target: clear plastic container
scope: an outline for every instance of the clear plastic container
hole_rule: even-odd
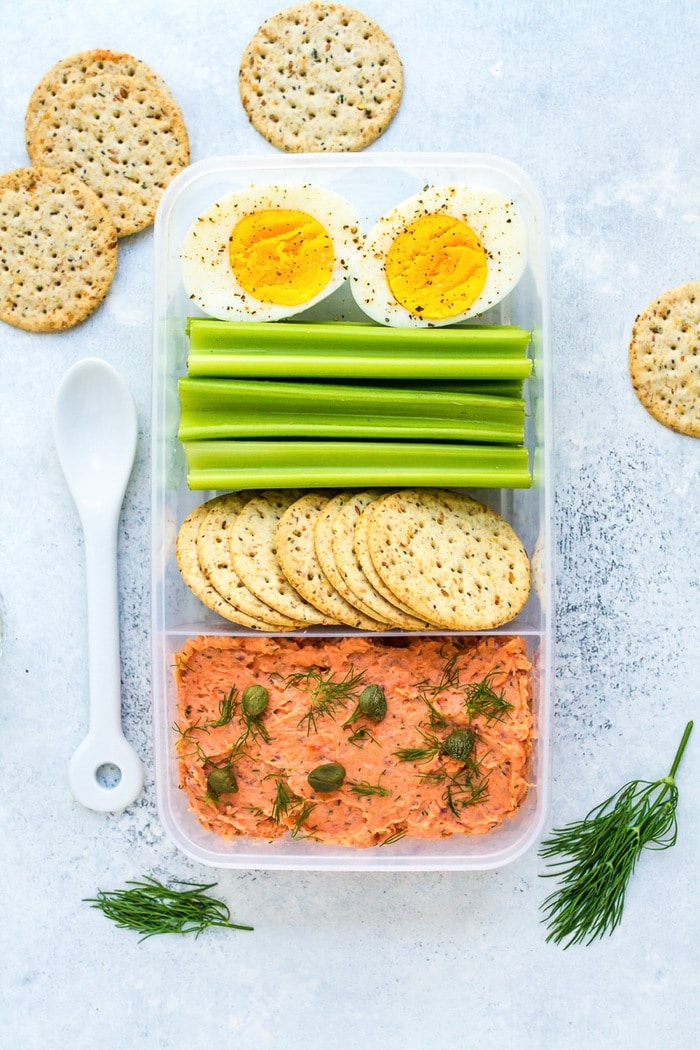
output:
[[[473,870],[494,868],[512,862],[541,837],[549,807],[553,659],[552,496],[549,319],[549,252],[545,211],[537,190],[522,169],[498,157],[476,154],[367,154],[219,157],[196,163],[175,178],[164,193],[155,220],[155,294],[152,443],[152,653],[156,783],[159,813],[166,831],[180,849],[196,861],[221,868],[328,870]],[[526,384],[528,401],[527,436],[533,479],[531,489],[469,491],[510,521],[533,559],[533,591],[518,619],[489,633],[525,637],[533,665],[533,705],[535,728],[528,796],[516,814],[485,835],[457,835],[438,841],[406,838],[380,848],[357,849],[284,838],[270,842],[244,837],[225,839],[205,829],[188,807],[185,794],[179,787],[175,746],[176,694],[173,671],[174,657],[189,637],[200,635],[243,635],[251,633],[211,613],[192,595],[180,577],[174,554],[178,526],[193,507],[217,493],[187,489],[184,453],[177,439],[178,415],[177,378],[187,370],[186,318],[198,312],[187,298],[180,276],[179,253],[185,233],[198,214],[214,201],[247,185],[307,182],[336,190],[353,203],[366,230],[386,211],[427,184],[463,184],[498,191],[514,199],[527,225],[528,263],[525,274],[508,298],[479,319],[480,323],[517,324],[532,331],[533,374]],[[298,319],[364,319],[345,287]],[[351,629],[325,629],[324,634],[342,635]]]

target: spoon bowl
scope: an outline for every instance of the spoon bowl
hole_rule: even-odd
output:
[[[56,451],[80,518],[84,535],[87,587],[89,726],[87,735],[75,752],[69,766],[69,784],[76,799],[88,808],[104,812],[121,809],[133,802],[143,788],[144,774],[142,762],[124,736],[121,723],[121,666],[119,644],[119,609],[117,563],[117,538],[120,513],[135,456],[138,432],[136,408],[128,388],[113,367],[98,358],[86,358],[75,364],[64,374],[55,398],[53,426]]]

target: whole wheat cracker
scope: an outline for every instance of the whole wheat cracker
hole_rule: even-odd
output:
[[[355,523],[354,532],[354,553],[364,574],[377,592],[404,612],[413,616],[415,612],[409,605],[401,601],[391,592],[377,572],[370,556],[367,535],[369,520],[374,500],[370,500],[364,506]],[[375,498],[387,493],[384,490],[377,490]]]
[[[315,2],[299,4],[278,12],[261,25],[243,53],[239,73],[239,94],[251,124],[273,145],[288,152],[335,152],[358,151],[368,146],[385,131],[398,110],[403,90],[403,66],[392,40],[376,22],[354,8],[334,3]]]
[[[240,577],[234,568],[229,541],[231,525],[252,494],[241,491],[215,496],[205,504],[207,512],[201,523],[196,540],[197,554],[201,569],[214,588],[233,606],[250,617],[269,625],[271,629],[282,627],[289,629],[300,627],[300,622],[283,615],[253,594]]]
[[[113,280],[117,265],[117,235],[109,214],[97,195],[76,176],[49,168],[19,168],[0,176],[0,318],[13,326],[36,332],[57,331],[70,328],[88,317],[103,300]]]
[[[110,213],[119,237],[127,236],[152,224],[160,198],[170,181],[189,164],[189,140],[182,115],[173,98],[150,83],[132,77],[101,73],[69,86],[58,93],[43,113],[28,148],[33,164],[53,167],[79,175],[100,197]]]
[[[634,390],[641,403],[654,418],[668,428],[693,437],[700,437],[700,282],[689,282],[663,293],[638,315],[633,327],[629,348],[629,371]]]
[[[366,616],[342,597],[325,574],[318,559],[314,539],[315,522],[330,498],[327,494],[308,492],[290,505],[280,518],[276,532],[276,549],[281,568],[294,588],[309,602],[325,614],[346,625],[365,630],[376,630],[382,626],[375,619]]]
[[[249,628],[265,631],[272,630],[268,624],[248,616],[227,602],[211,584],[202,571],[198,558],[196,542],[200,527],[208,511],[206,504],[202,504],[193,509],[182,522],[177,533],[175,554],[178,567],[184,582],[198,600],[208,608],[230,621]],[[274,628],[275,633],[281,628]]]
[[[392,594],[387,587],[384,595],[378,591],[364,572],[355,551],[355,529],[362,512],[381,495],[380,490],[366,490],[354,493],[338,507],[330,522],[332,552],[335,565],[348,587],[366,607],[372,609],[376,619],[405,630],[421,629],[428,626],[425,621],[399,608],[387,594]]]
[[[448,490],[426,489],[406,489],[378,498],[372,505],[368,529],[369,551],[376,569],[390,590],[433,624],[446,629],[467,631],[491,629],[514,619],[527,601],[530,588],[530,569],[528,556],[512,527],[494,511],[469,497]]]
[[[333,519],[340,508],[353,497],[353,492],[348,490],[337,493],[327,502],[317,517],[314,528],[314,543],[317,556],[324,573],[343,598],[370,619],[376,620],[376,615],[371,607],[349,587],[343,575],[336,564],[333,548]],[[389,626],[386,622],[382,622],[382,628]]]
[[[37,126],[43,114],[59,93],[70,85],[82,82],[89,77],[107,73],[135,77],[154,86],[170,96],[170,90],[162,77],[145,62],[128,53],[114,51],[107,49],[89,49],[66,56],[53,65],[41,78],[32,92],[25,116],[25,139],[28,151],[35,135]]]
[[[254,594],[284,615],[308,625],[329,623],[330,619],[303,598],[284,575],[277,556],[275,538],[278,523],[286,508],[302,494],[297,490],[266,490],[258,493],[248,500],[231,525],[230,542],[233,564],[240,577]]]

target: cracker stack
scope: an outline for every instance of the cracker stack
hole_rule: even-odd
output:
[[[319,625],[345,625],[368,631],[442,629],[459,631],[486,630],[513,621],[526,603],[530,588],[530,566],[526,552],[510,525],[492,510],[465,495],[440,489],[403,489],[398,491],[322,492],[271,491],[218,495],[194,510],[180,526],[175,555],[183,580],[206,607],[243,626],[275,632]]]
[[[182,115],[164,81],[147,64],[128,54],[94,49],[64,58],[48,71],[33,91],[25,118],[25,140],[32,166],[0,176],[0,213],[4,218],[0,232],[0,319],[31,331],[64,330],[85,319],[104,299],[116,271],[118,239],[142,230],[153,222],[160,198],[169,181],[189,163],[189,142]]]

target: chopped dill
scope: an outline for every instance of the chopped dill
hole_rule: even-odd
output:
[[[284,778],[280,776],[276,781],[276,790],[271,817],[275,823],[279,824],[281,819],[291,810],[296,806],[303,801],[301,797],[292,792]]]
[[[357,688],[364,676],[364,672],[354,673],[351,667],[340,681],[333,678],[332,672],[315,664],[303,672],[295,672],[286,676],[281,676],[284,689],[293,686],[309,692],[311,704],[308,711],[299,722],[299,727],[306,725],[307,735],[317,731],[317,720],[326,716],[334,719],[338,708],[357,695]]]
[[[443,728],[448,722],[435,705],[436,699],[444,692],[451,690],[463,693],[464,701],[470,720],[480,714],[488,721],[497,721],[502,719],[513,706],[505,698],[503,689],[498,693],[493,685],[494,677],[501,673],[498,667],[492,668],[480,682],[464,683],[461,679],[461,670],[457,663],[460,651],[451,654],[444,663],[437,683],[431,683],[429,679],[420,680],[415,686],[419,691],[419,697],[428,708],[430,724],[433,728]]]
[[[370,741],[380,746],[381,746],[374,736],[370,732],[366,726],[361,726],[351,733],[348,738],[348,743],[358,747],[363,747],[365,742]]]
[[[360,797],[378,796],[387,797],[391,795],[391,791],[380,784],[380,782],[385,771],[382,771],[376,784],[372,784],[368,781],[350,782],[348,785],[352,793]]]
[[[316,802],[298,795],[292,791],[283,776],[278,776],[276,780],[276,790],[271,817],[274,822],[279,824],[283,817],[289,815],[294,817],[294,823],[291,829],[291,838],[299,838],[304,824],[316,806]]]
[[[391,834],[379,844],[381,846],[390,845],[406,837],[407,833],[406,829],[401,829]]]
[[[420,781],[425,782],[444,785],[442,799],[453,814],[459,818],[460,810],[484,801],[488,794],[488,776],[484,775],[478,763],[472,759],[467,759],[456,772],[451,772],[443,766],[420,775]]]
[[[505,698],[503,689],[499,694],[493,687],[493,679],[499,672],[499,668],[493,668],[482,681],[469,684],[465,689],[464,700],[470,719],[480,714],[488,721],[500,721],[512,709],[512,705]]]
[[[228,724],[232,721],[234,716],[236,707],[237,689],[234,684],[228,694],[223,697],[219,704],[219,718],[206,723],[201,726],[202,729],[218,728]]]
[[[306,799],[296,815],[295,819],[295,823],[291,831],[291,837],[296,839],[302,837],[301,832],[303,826],[313,811],[316,807],[316,802]]]
[[[400,762],[405,762],[422,763],[427,762],[439,755],[442,747],[442,741],[434,734],[419,728],[419,732],[424,742],[424,747],[400,747],[395,753]]]

